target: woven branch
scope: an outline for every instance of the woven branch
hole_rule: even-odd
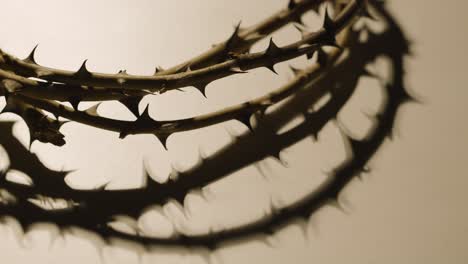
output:
[[[296,80],[272,93],[252,101],[213,113],[197,117],[171,121],[156,121],[149,116],[148,108],[133,122],[116,120],[100,116],[96,113],[98,105],[82,112],[77,110],[77,105],[82,99],[73,94],[67,96],[73,100],[74,110],[56,102],[29,97],[23,94],[36,95],[44,85],[37,81],[28,79],[0,69],[0,77],[10,82],[8,84],[4,80],[5,91],[13,101],[20,101],[52,113],[57,117],[61,116],[74,121],[120,133],[121,139],[130,134],[152,133],[156,135],[164,145],[167,139],[172,133],[189,130],[211,125],[236,118],[250,127],[248,120],[253,113],[264,110],[269,106],[282,100],[296,91],[307,79],[310,75],[314,75],[317,70],[312,68],[297,75]],[[279,49],[272,40],[266,51],[255,54],[238,55],[236,59],[228,61],[202,69],[180,74],[180,79],[165,76],[143,77],[127,76],[122,85],[134,82],[144,82],[149,81],[159,82],[159,78],[168,78],[183,86],[195,76],[202,75],[207,72],[209,76],[225,77],[224,72],[233,73],[233,67],[241,68],[241,72],[247,69],[265,65],[272,69],[274,64],[285,58],[290,59],[289,53],[309,54],[318,50],[323,54],[320,45],[327,44],[335,44],[335,37],[345,26],[350,24],[364,1],[356,1],[352,0],[335,19],[330,18],[327,12],[325,12],[323,27],[317,32],[305,34],[303,40]],[[57,70],[55,76],[48,81],[61,82],[67,82],[64,76],[68,76],[74,82],[89,85],[86,80],[117,80],[115,75],[104,75],[85,72],[83,67],[76,73],[67,73]],[[52,88],[55,84],[51,84],[44,90],[59,95],[64,94]],[[134,106],[129,108],[138,116],[138,100]],[[171,87],[164,80],[165,88]],[[133,83],[131,87],[139,87],[137,83]],[[25,63],[25,65],[33,65],[40,67],[33,63]],[[18,71],[22,71],[20,63]],[[204,91],[205,84],[200,88]],[[87,89],[91,94],[93,89]],[[300,47],[306,43],[307,47]],[[34,62],[32,58],[27,60]],[[9,59],[6,61],[17,61]],[[7,110],[13,108],[8,106]],[[221,75],[218,75],[220,69]]]
[[[3,53],[5,59],[1,65],[2,93],[7,99],[7,105],[3,112],[13,112],[23,117],[31,132],[31,143],[34,139],[59,145],[64,145],[63,135],[58,131],[62,123],[47,116],[43,111],[75,121],[120,133],[122,137],[128,134],[151,133],[163,139],[173,133],[202,127],[237,118],[247,124],[251,116],[288,97],[289,101],[268,115],[262,115],[254,133],[241,136],[234,142],[173,181],[161,184],[154,181],[147,174],[147,184],[141,188],[126,190],[74,190],[65,183],[66,172],[53,172],[42,166],[33,154],[25,154],[39,173],[31,171],[33,186],[27,186],[8,181],[1,176],[0,185],[16,196],[16,203],[0,206],[0,213],[15,216],[24,228],[41,221],[51,221],[62,227],[74,225],[93,230],[105,238],[118,237],[146,244],[163,244],[200,245],[213,248],[220,242],[257,233],[271,233],[274,229],[295,217],[306,218],[315,210],[328,203],[337,203],[338,195],[352,178],[365,170],[366,164],[386,137],[390,135],[399,105],[413,98],[404,90],[403,79],[404,71],[403,58],[407,53],[407,42],[396,23],[379,2],[352,0],[343,7],[340,1],[334,2],[336,8],[343,11],[334,19],[325,14],[323,30],[308,34],[305,39],[280,49],[272,42],[267,50],[259,55],[259,64],[251,62],[241,70],[270,65],[265,63],[267,57],[276,64],[291,46],[297,50],[307,48],[310,52],[319,50],[317,63],[304,70],[298,71],[295,79],[273,93],[252,101],[209,114],[188,119],[169,121],[155,121],[149,115],[148,108],[132,122],[115,120],[99,116],[96,107],[81,111],[67,107],[43,94],[31,92],[37,89],[61,85],[78,89],[107,75],[91,73],[73,78],[60,84],[45,81],[59,81],[45,78],[41,81],[29,79],[28,67],[45,69],[35,63],[31,56],[27,61],[18,61]],[[359,78],[368,74],[364,67],[382,54],[392,60],[393,79],[384,86],[388,101],[376,117],[378,125],[364,141],[357,141],[342,131],[344,141],[349,147],[349,159],[332,172],[320,188],[293,206],[286,208],[272,208],[272,215],[265,219],[220,232],[188,237],[181,233],[177,238],[161,239],[128,234],[117,231],[105,225],[116,215],[126,215],[136,217],[148,206],[174,198],[181,203],[189,191],[201,188],[243,167],[270,156],[277,156],[281,150],[308,136],[315,136],[329,122],[335,120],[337,114],[353,93]],[[256,54],[230,55],[226,59],[218,47],[229,46],[227,41],[182,65],[193,64],[195,70],[185,73],[174,73],[183,66],[179,66],[154,74],[152,81],[174,75],[186,76],[236,61]],[[288,22],[295,21],[307,10],[316,6],[320,1],[290,1],[287,11],[283,11],[287,18],[280,19],[277,15],[249,30],[236,30],[233,36],[239,36],[243,39],[253,35],[271,33]],[[388,29],[380,35],[369,33],[369,39],[363,43],[358,41],[359,32],[349,28],[357,15],[366,14],[367,5],[371,6],[388,25]],[[28,200],[42,197],[67,200],[71,205],[66,209],[48,210],[29,202]],[[108,91],[128,91],[147,93],[147,89],[137,85],[132,88],[124,81],[121,87],[104,86],[92,89],[100,90],[102,100],[117,100],[120,96],[106,95]],[[298,114],[303,114],[305,121],[288,132],[278,135],[277,131],[285,122]],[[217,164],[243,149],[254,149],[251,155],[244,155],[220,169]],[[326,93],[331,93],[331,100],[312,114],[306,110]],[[9,149],[15,149],[17,154],[21,153],[21,145],[11,136],[0,140],[0,144]],[[320,45],[335,43],[335,37],[341,48],[326,52],[320,49]],[[254,40],[237,45],[236,49],[246,51]],[[57,70],[53,78],[70,78],[62,71]],[[10,169],[22,169],[21,163],[15,162]],[[400,41],[397,46],[387,46],[392,41]],[[125,94],[130,98],[144,94]],[[343,51],[348,55],[338,60]],[[346,28],[345,32],[338,37],[338,32]],[[111,74],[107,80],[117,77]]]

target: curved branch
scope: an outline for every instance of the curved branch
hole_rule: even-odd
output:
[[[257,53],[236,55],[236,58],[221,63],[196,70],[166,75],[143,76],[131,75],[121,73],[117,74],[94,73],[87,71],[85,62],[77,72],[60,70],[41,66],[34,63],[34,60],[21,60],[3,52],[0,61],[2,66],[20,74],[38,78],[53,82],[57,82],[80,86],[113,88],[128,89],[136,89],[154,92],[163,92],[188,86],[206,86],[206,84],[218,79],[252,69],[262,67],[272,68],[276,63],[314,52],[319,45],[334,44],[334,36],[348,24],[349,24],[364,2],[364,0],[352,0],[334,20],[325,15],[325,20],[324,27],[319,31],[311,33],[305,35],[303,39],[294,43],[281,48],[276,46],[272,41],[266,51]]]

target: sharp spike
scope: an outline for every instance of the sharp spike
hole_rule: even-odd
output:
[[[72,106],[75,111],[78,111],[78,108],[81,101],[81,98],[77,96],[73,96],[68,99],[69,102]]]
[[[265,66],[265,67],[275,74],[278,75],[278,72],[275,70],[274,65],[269,65]]]
[[[377,21],[377,20],[374,16],[373,17],[369,11],[368,6],[367,0],[363,6],[362,6],[358,12],[358,15],[361,17],[372,20],[373,21]]]
[[[38,45],[37,43],[35,46],[28,56],[28,57],[23,60],[25,62],[37,65],[37,63],[35,59],[35,53],[37,49]]]
[[[190,65],[187,64],[183,64],[185,65],[180,65],[178,69],[175,70],[175,73],[180,73],[185,72],[188,66]]]
[[[278,151],[269,155],[272,157],[282,164],[285,165],[285,163],[281,158],[280,151]]]
[[[98,116],[98,112],[97,111],[100,105],[101,105],[101,101],[100,103],[98,103],[92,106],[86,110],[84,111],[88,114],[94,116]]]
[[[345,211],[343,206],[339,201],[337,197],[338,197],[338,194],[336,194],[336,198],[334,194],[332,194],[332,196],[329,200],[329,205],[336,208],[338,210],[344,213],[346,213],[346,211]]]
[[[110,181],[106,182],[103,184],[97,187],[95,187],[95,190],[98,191],[104,191],[110,183]]]
[[[334,30],[335,25],[334,20],[330,17],[328,9],[328,5],[325,9],[325,11],[323,21],[323,27],[326,31],[331,32],[335,31]]]
[[[225,47],[228,52],[232,50],[235,45],[241,41],[242,41],[242,38],[240,38],[239,33],[241,31],[240,24],[241,26],[241,21],[239,21],[239,22],[235,27],[234,31],[227,41],[226,42]]]
[[[306,58],[309,60],[312,59],[315,52],[316,51],[312,51],[312,52],[306,54]]]
[[[320,47],[317,51],[317,63],[322,67],[327,65],[328,63],[328,54],[321,48]]]
[[[126,138],[129,134],[128,134],[127,130],[124,130],[119,133],[119,138],[122,139]]]
[[[75,74],[75,75],[80,76],[87,76],[91,75],[91,72],[89,72],[86,66],[87,60],[84,60],[80,68],[79,69]]]
[[[242,123],[247,126],[250,131],[253,131],[253,128],[250,122],[251,114],[249,113],[242,113],[235,119],[238,121]]]
[[[165,150],[168,150],[167,145],[167,141],[169,137],[172,134],[154,134],[158,139],[161,143]]]
[[[325,12],[323,22],[323,26],[322,26],[325,31],[325,35],[324,35],[322,40],[321,41],[326,45],[335,47],[339,47],[338,45],[334,34],[336,29],[334,20],[330,17],[328,10],[328,6],[325,10]]]
[[[56,113],[53,113],[53,115],[58,122],[60,116]]]
[[[266,54],[273,57],[274,56],[279,55],[277,54],[281,53],[282,49],[280,48],[274,43],[273,38],[270,38],[269,46],[265,52],[265,54]]]
[[[162,67],[158,66],[156,68],[155,66],[155,71],[154,75],[156,75],[160,72],[164,71],[164,69]]]
[[[200,83],[192,85],[194,87],[198,90],[199,90],[202,95],[206,98],[207,98],[206,93],[206,88],[209,83]]]
[[[139,111],[139,105],[143,97],[144,96],[136,96],[134,97],[126,97],[124,98],[119,100],[119,102],[125,106],[135,117],[139,117],[140,116]]]
[[[144,110],[142,114],[139,116],[135,122],[137,123],[146,124],[149,122],[155,122],[155,120],[151,118],[151,117],[149,113],[149,105],[147,105]]]
[[[313,131],[312,133],[311,131],[311,136],[314,142],[318,142],[319,138],[318,133],[317,131]]]
[[[55,121],[57,129],[57,130],[59,129],[64,125],[70,122],[71,121],[61,121],[57,120]]]
[[[273,38],[270,38],[269,46],[265,52],[265,54],[269,56],[270,58],[271,63],[264,66],[273,72],[273,73],[278,74],[274,68],[274,66],[275,64],[273,59],[279,54],[280,54],[282,50],[274,43]]]
[[[32,144],[37,140],[33,135],[33,133],[34,132],[30,131],[30,138],[29,146],[28,148],[30,152],[31,150]]]

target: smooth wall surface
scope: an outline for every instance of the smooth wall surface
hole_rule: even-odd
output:
[[[211,256],[215,263],[380,263],[466,263],[468,259],[468,213],[466,207],[468,128],[465,121],[467,93],[465,67],[468,38],[463,28],[468,22],[464,13],[468,6],[466,1],[404,0],[388,0],[389,9],[398,19],[412,43],[413,56],[407,59],[407,86],[424,103],[406,105],[399,111],[395,140],[386,142],[370,163],[371,171],[360,181],[353,181],[342,194],[343,212],[327,206],[307,219],[305,236],[300,221],[294,222],[278,231],[270,240],[274,246],[270,247],[256,239],[226,243]],[[286,6],[287,0],[228,1],[202,0],[192,1],[66,0],[28,1],[3,1],[0,31],[0,48],[24,58],[38,42],[37,60],[41,65],[76,70],[86,58],[90,70],[111,73],[123,69],[134,74],[152,74],[155,66],[169,67],[205,50],[215,43],[228,37],[239,20],[247,26]],[[344,159],[344,151],[337,128],[330,124],[321,135],[321,144],[306,139],[280,153],[287,167],[272,159],[260,162],[258,166],[250,166],[207,188],[213,200],[206,204],[195,192],[186,199],[186,206],[191,213],[190,218],[183,218],[179,207],[171,203],[155,208],[139,219],[139,225],[150,234],[169,236],[175,232],[203,233],[212,226],[223,228],[261,217],[270,205],[284,206],[312,190],[324,179],[324,172],[331,169]],[[247,130],[235,121],[197,131],[178,134],[169,139],[167,152],[153,136],[132,136],[120,141],[117,134],[69,123],[62,129],[68,144],[60,148],[35,142],[32,147],[44,163],[55,169],[77,170],[66,181],[78,188],[93,188],[109,182],[108,188],[136,187],[142,184],[143,160],[159,180],[167,179],[172,166],[182,171],[196,164],[201,154],[210,155],[230,141],[229,130],[241,133]],[[0,246],[1,261],[7,263],[101,263],[130,263],[140,261],[144,263],[203,263],[204,250],[192,249],[138,248],[119,242],[109,245],[96,244],[80,231],[53,240],[53,228],[41,226],[26,234],[17,235],[11,224],[2,226]],[[278,77],[264,69],[218,81],[208,86],[206,100],[194,89],[145,98],[141,107],[149,103],[152,116],[157,119],[181,118],[207,112],[260,96],[288,81],[292,77],[286,63],[278,67]],[[357,106],[346,109],[351,115],[342,117],[359,134],[364,134],[372,125],[363,119],[360,109],[374,109],[382,97],[376,92],[367,92],[360,89],[354,99]],[[117,103],[104,103],[99,111],[103,115],[128,119],[133,116]],[[275,35],[275,41],[281,46],[297,39],[299,35],[291,26]],[[28,142],[26,125],[19,121],[14,132],[26,146]],[[320,20],[311,13],[306,19],[312,28]],[[302,58],[291,61],[293,65],[305,65],[306,61]],[[264,49],[268,43],[264,41],[255,46],[255,50]],[[5,114],[1,119],[16,118]],[[269,176],[265,179],[259,168]],[[104,253],[101,259],[98,248]]]

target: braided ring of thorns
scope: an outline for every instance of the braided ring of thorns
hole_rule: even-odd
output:
[[[147,183],[142,188],[119,190],[75,190],[64,182],[67,172],[52,171],[41,164],[35,155],[21,149],[21,145],[11,134],[12,123],[0,122],[0,129],[3,133],[0,144],[17,157],[11,161],[10,168],[26,172],[34,182],[30,186],[8,181],[3,171],[0,180],[0,188],[15,198],[0,204],[0,214],[14,216],[25,230],[36,222],[51,222],[62,228],[76,226],[96,232],[105,239],[117,237],[149,245],[170,245],[203,246],[213,249],[221,242],[260,233],[270,234],[279,226],[294,218],[307,219],[311,213],[325,204],[336,202],[340,192],[349,181],[365,170],[366,164],[392,130],[398,109],[402,103],[412,100],[403,85],[404,66],[403,58],[408,52],[408,44],[398,25],[386,10],[382,1],[364,0],[291,0],[286,8],[257,24],[246,28],[237,27],[230,37],[197,57],[165,70],[158,67],[152,76],[129,75],[124,71],[114,74],[89,72],[84,62],[77,72],[73,72],[40,66],[34,58],[35,50],[25,59],[19,59],[0,50],[0,96],[4,96],[7,103],[2,112],[11,112],[21,116],[28,126],[31,139],[60,146],[65,144],[64,136],[59,130],[63,123],[58,117],[98,128],[117,132],[121,138],[135,134],[154,134],[164,145],[168,137],[174,133],[196,129],[235,119],[248,126],[253,132],[237,137],[235,141],[190,170],[165,183],[157,183],[146,173]],[[272,213],[264,219],[229,229],[198,235],[179,234],[170,238],[147,237],[139,232],[127,233],[113,229],[107,224],[117,215],[136,217],[148,207],[172,199],[182,203],[188,193],[225,177],[230,173],[269,156],[277,156],[281,150],[308,136],[316,136],[328,122],[335,120],[337,114],[353,93],[361,76],[380,78],[366,71],[366,66],[380,56],[386,56],[392,63],[391,81],[381,81],[387,99],[380,112],[374,118],[378,124],[365,140],[356,140],[342,131],[344,141],[349,148],[349,159],[334,170],[318,189],[293,205],[283,208],[272,208]],[[206,86],[211,82],[237,74],[244,74],[256,68],[265,67],[275,72],[274,65],[305,55],[313,64],[304,69],[291,68],[295,74],[294,79],[271,93],[250,101],[207,114],[184,119],[159,121],[152,118],[147,107],[140,114],[139,105],[143,97],[150,94],[159,94],[189,86],[196,87],[204,96]],[[97,112],[99,104],[83,111],[78,109],[79,102],[88,101],[112,101],[119,101],[135,115],[135,121],[123,121],[100,116]],[[292,22],[302,34],[302,39],[281,48],[271,38],[266,51],[252,53],[248,51],[254,44]],[[323,27],[318,31],[308,32],[300,19],[306,12],[315,11],[326,1],[328,5],[323,15]],[[357,20],[381,20],[387,27],[382,33],[376,33],[364,26],[360,29],[352,28]],[[68,206],[58,209],[46,209],[29,201],[40,197],[66,201]],[[298,114],[303,114],[305,122],[281,135],[273,131]],[[313,113],[307,109],[326,94],[331,94],[331,99]],[[229,161],[230,154],[245,148],[254,149],[250,154]],[[270,113],[265,114],[267,107],[289,100]],[[255,128],[249,123],[253,114],[258,120]],[[364,31],[368,37],[364,40],[360,38]],[[62,102],[69,102],[73,107],[65,106]],[[333,7],[334,18],[328,11]],[[261,125],[268,124],[268,130]]]

